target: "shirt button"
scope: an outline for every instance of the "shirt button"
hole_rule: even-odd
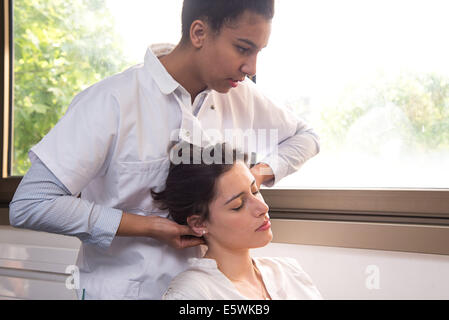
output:
[[[211,107],[212,110],[215,110],[215,106],[213,104]]]
[[[189,137],[190,137],[190,132],[188,131],[186,131],[186,136]]]

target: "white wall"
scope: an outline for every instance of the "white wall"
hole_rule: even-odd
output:
[[[288,256],[296,258],[303,268],[312,278],[325,299],[445,299],[449,299],[449,256],[386,251],[329,247],[282,244],[272,243],[266,247],[259,249],[253,250],[253,256]]]
[[[253,256],[287,256],[296,258],[303,268],[312,278],[324,297],[328,299],[449,299],[449,256],[341,248],[295,245],[271,243],[267,247],[253,250]],[[65,272],[66,267],[75,263],[79,244],[79,239],[0,226],[0,299],[77,299],[74,291],[66,289],[65,282],[68,276]],[[378,271],[378,290],[375,282],[376,271]],[[365,273],[370,265],[375,269],[368,269],[369,274]]]

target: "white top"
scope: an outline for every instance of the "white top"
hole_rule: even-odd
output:
[[[214,143],[226,141],[232,143],[233,137],[227,136],[228,129],[238,133],[244,130],[276,130],[274,149],[267,148],[268,135],[256,136],[256,143],[246,147],[246,152],[256,152],[264,157],[259,161],[267,163],[274,171],[275,179],[265,185],[270,186],[300,168],[305,161],[318,153],[319,145],[317,136],[309,126],[285,109],[279,107],[263,96],[249,78],[225,95],[208,89],[198,95],[192,106],[190,94],[171,77],[157,57],[157,53],[149,49],[146,54],[145,62],[93,85],[76,96],[65,114],[55,126],[30,152],[31,160],[39,158],[73,195],[81,194],[81,199],[118,211],[92,210],[90,206],[85,206],[83,215],[73,217],[67,212],[60,212],[64,222],[60,233],[84,230],[99,239],[91,239],[90,243],[82,243],[77,263],[80,270],[80,295],[85,288],[85,298],[108,299],[160,299],[172,277],[186,269],[188,258],[200,257],[199,247],[177,251],[154,239],[139,237],[115,237],[121,218],[122,212],[167,217],[168,213],[156,208],[150,195],[150,188],[160,191],[164,188],[169,166],[169,151],[174,144],[181,140],[196,144],[206,136]]]
[[[248,300],[248,298],[242,295],[233,284],[218,268],[215,260],[211,259],[203,259],[193,258],[189,260],[190,268],[177,276],[173,279],[163,297],[164,300]],[[303,270],[296,260],[292,258],[278,258],[266,257],[253,259],[262,276],[263,281],[270,296],[273,300],[296,300],[323,299],[320,293],[310,278]]]

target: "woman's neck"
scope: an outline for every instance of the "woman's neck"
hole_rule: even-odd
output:
[[[210,245],[204,257],[205,258],[215,259],[219,269],[234,285],[237,290],[243,295],[251,299],[271,299],[271,298],[266,288],[261,275],[260,272],[256,272],[256,268],[251,257],[250,258],[249,250],[231,251],[220,248],[220,250],[213,250]]]
[[[200,79],[197,68],[194,62],[194,52],[192,48],[188,46],[179,44],[178,46],[174,48],[172,52],[167,55],[162,57],[159,59],[162,64],[170,75],[190,93],[191,97],[192,103],[198,94],[208,88],[206,87]]]
[[[239,282],[244,281],[251,282],[255,282],[258,280],[252,260],[248,249],[239,251],[229,250],[221,248],[218,250],[211,249],[210,246],[204,257],[216,260],[219,270],[229,279],[234,282]]]

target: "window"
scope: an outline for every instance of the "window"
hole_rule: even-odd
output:
[[[370,4],[353,0],[332,1],[320,0],[311,3],[303,1],[277,1],[270,46],[261,52],[258,68],[258,86],[280,103],[288,106],[314,126],[321,138],[322,151],[297,173],[281,181],[277,188],[449,188],[449,65],[446,58],[449,54],[449,46],[443,39],[449,23],[442,15],[448,5],[444,0],[422,1],[379,1]],[[26,0],[13,2],[14,58],[12,176],[21,176],[29,169],[28,150],[44,136],[63,114],[76,93],[105,77],[141,61],[148,44],[159,42],[177,43],[180,37],[180,16],[182,1],[159,2],[149,1],[81,0],[68,4],[62,1],[41,1]],[[292,29],[296,30],[294,39],[289,38]]]
[[[446,235],[449,221],[449,65],[446,58],[449,54],[445,31],[449,29],[449,23],[445,16],[448,6],[445,0],[375,1],[340,0],[292,1],[276,0],[276,12],[269,46],[259,55],[257,80],[259,86],[276,101],[287,106],[310,123],[321,137],[321,153],[309,162],[297,173],[288,177],[273,189],[262,190],[274,218],[283,219],[427,225],[436,226]],[[182,1],[136,0],[92,0],[62,1],[11,0],[2,2],[1,17],[5,32],[2,36],[1,91],[2,105],[0,138],[2,178],[0,182],[0,205],[7,206],[22,176],[29,168],[27,151],[44,136],[63,114],[76,93],[105,77],[143,60],[147,44],[162,42],[177,43],[181,36],[180,16]]]
[[[289,107],[299,116],[306,119],[321,137],[321,153],[306,163],[300,171],[282,180],[274,189],[263,190],[274,217],[286,219],[318,220],[369,223],[440,225],[449,225],[449,66],[448,62],[449,46],[444,39],[449,23],[444,14],[449,7],[445,0],[419,1],[365,1],[349,0],[287,1],[277,0],[270,45],[261,54],[258,64],[258,85],[275,100]]]

